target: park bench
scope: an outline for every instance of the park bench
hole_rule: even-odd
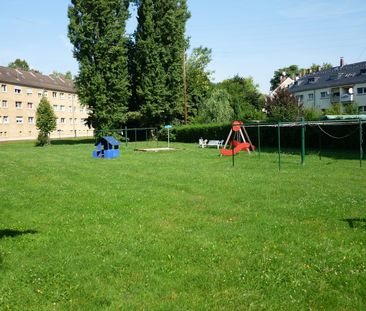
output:
[[[206,145],[208,147],[216,147],[218,149],[223,146],[224,140],[209,140]]]

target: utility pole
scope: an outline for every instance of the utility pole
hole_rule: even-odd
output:
[[[187,103],[187,89],[186,72],[186,58],[185,49],[183,52],[183,70],[184,88],[184,120],[186,126],[187,124],[188,106]]]

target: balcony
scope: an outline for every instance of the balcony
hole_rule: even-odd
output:
[[[354,100],[354,95],[352,94],[343,94],[340,99],[341,99],[341,101],[342,103],[347,102],[353,102]]]

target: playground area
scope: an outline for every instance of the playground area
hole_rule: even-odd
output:
[[[81,143],[59,142],[46,148],[34,148],[31,142],[2,143],[0,150],[2,164],[0,183],[1,204],[0,215],[0,310],[9,310],[214,310],[364,310],[366,306],[366,250],[365,245],[366,223],[365,204],[366,190],[365,167],[359,168],[359,152],[324,150],[321,161],[316,151],[307,151],[306,165],[299,165],[299,152],[283,149],[281,156],[282,170],[278,170],[278,150],[262,148],[261,154],[241,152],[235,157],[235,167],[231,166],[231,157],[220,157],[217,148],[200,149],[197,144],[171,143],[179,152],[146,153],[134,151],[135,145],[126,146],[121,142],[119,157],[109,161],[97,160],[92,157],[93,142]],[[136,148],[145,147],[145,142],[136,142]],[[165,146],[167,142],[159,142],[159,146]]]

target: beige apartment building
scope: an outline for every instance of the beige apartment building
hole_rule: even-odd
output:
[[[88,116],[87,108],[80,105],[72,81],[66,80],[50,75],[44,75],[31,71],[26,71],[0,66],[0,141],[34,139],[38,136],[38,131],[36,127],[36,111],[42,96],[46,97],[50,103],[57,117],[57,127],[55,131],[51,133],[51,138],[80,137],[93,136],[93,130],[88,128],[85,124],[85,121]]]

